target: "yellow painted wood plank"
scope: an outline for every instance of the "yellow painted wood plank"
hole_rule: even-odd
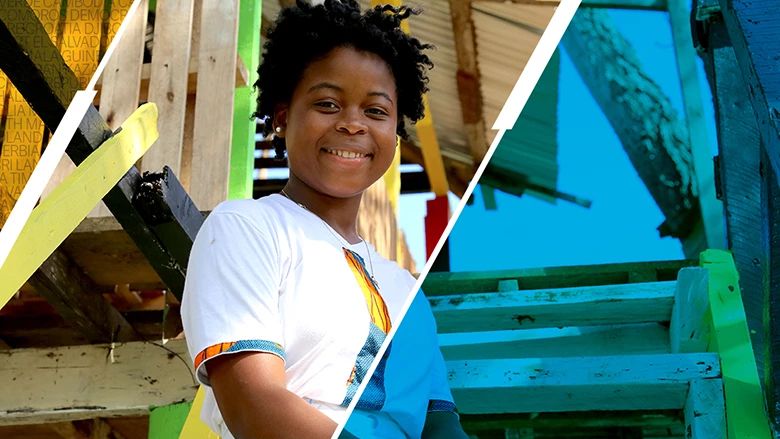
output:
[[[723,384],[725,392],[728,433],[728,439],[771,439],[769,421],[764,409],[764,398],[752,349],[745,313],[739,288],[738,275],[731,252],[719,250],[707,250],[700,255],[700,266],[709,269],[709,298],[713,328],[709,350],[720,353]]]
[[[42,202],[34,210],[21,232],[6,261],[0,269],[0,308],[4,305],[42,263],[64,240],[157,139],[157,107],[153,104],[146,104],[137,110],[122,124],[121,131],[105,142],[95,151]]]
[[[179,437],[181,439],[219,439],[219,436],[208,428],[200,419],[200,415],[205,395],[205,391],[201,385],[198,390],[183,428]]]

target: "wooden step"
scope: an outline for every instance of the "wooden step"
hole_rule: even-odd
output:
[[[440,333],[488,331],[520,329],[658,322],[670,322],[676,286],[676,281],[550,289],[449,295],[431,298],[430,302]]]
[[[447,365],[450,386],[460,414],[479,414],[563,412],[601,410],[647,410],[680,409],[685,407],[690,383],[695,380],[720,378],[719,355],[710,353],[627,356],[536,358],[493,360],[449,361]]]
[[[670,332],[668,326],[660,323],[641,323],[625,325],[530,329],[526,330],[481,332],[470,334],[457,333],[439,335],[440,348],[446,360],[466,360],[491,359],[566,357],[659,354],[670,353]]]

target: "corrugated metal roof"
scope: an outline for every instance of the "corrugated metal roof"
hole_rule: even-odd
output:
[[[555,9],[548,5],[523,5],[492,2],[477,2],[472,5],[484,106],[483,110],[487,138],[490,143],[497,134],[490,129],[537,44]],[[441,150],[444,157],[466,163],[472,163],[471,153],[466,142],[456,78],[457,62],[449,4],[447,0],[408,1],[407,4],[422,8],[425,12],[409,21],[410,32],[422,41],[436,46],[436,50],[429,53],[434,65],[429,74],[430,79],[428,99]],[[557,177],[557,165],[548,163],[554,161],[556,150],[554,131],[551,141],[546,140],[549,136],[548,123],[556,123],[545,116],[544,122],[536,126],[531,119],[523,122],[522,133],[526,140],[539,139],[529,143],[513,143],[512,151],[519,154],[515,160],[519,164],[512,169],[522,171],[532,180],[553,188]],[[263,1],[263,14],[273,21],[281,8],[277,0]],[[369,7],[371,0],[359,0],[364,9]],[[417,142],[414,130],[410,130],[413,140]],[[504,149],[500,144],[498,150]]]

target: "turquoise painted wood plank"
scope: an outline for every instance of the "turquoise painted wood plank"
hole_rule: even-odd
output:
[[[658,323],[642,323],[627,325],[554,328],[488,332],[469,334],[441,334],[439,338],[440,348],[446,360],[497,359],[597,356],[658,354],[670,353],[669,330],[665,325]]]
[[[727,439],[727,431],[723,381],[719,379],[692,380],[684,411],[684,417],[686,425],[686,439]]]
[[[437,324],[439,333],[468,332],[537,328],[620,324],[670,321],[676,285],[676,281],[661,282],[520,291],[511,292],[463,294],[437,297],[429,299]]]
[[[718,354],[701,353],[696,354],[668,354],[664,355],[526,359],[504,360],[476,360],[464,362],[447,362],[449,382],[460,414],[564,412],[571,411],[684,409],[691,380],[721,377]]]
[[[670,327],[670,338],[671,350],[676,353],[693,352],[706,352],[709,343],[711,320],[709,309],[709,297],[708,293],[709,273],[707,269],[695,267],[683,268],[679,273]]]

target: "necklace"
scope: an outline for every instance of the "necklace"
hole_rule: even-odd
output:
[[[279,193],[303,209],[309,212],[319,218],[334,237],[348,247],[352,246],[341,236],[321,217],[312,211],[307,207],[305,205],[294,200],[282,189]],[[368,257],[371,270],[370,277],[374,284],[378,288],[378,284],[374,276],[374,269],[370,250],[366,241],[357,233],[358,236],[364,244],[365,246]]]

